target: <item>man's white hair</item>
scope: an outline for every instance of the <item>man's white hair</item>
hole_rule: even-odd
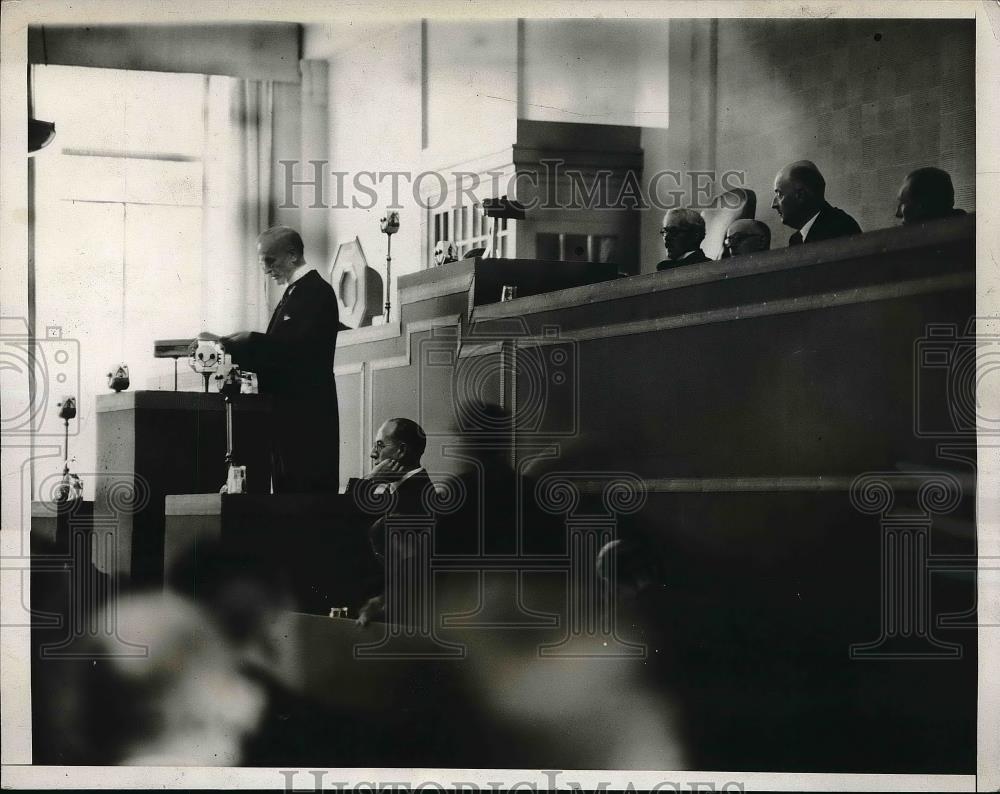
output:
[[[673,220],[683,226],[695,226],[699,228],[704,232],[705,228],[705,220],[702,214],[695,210],[688,208],[675,208],[669,210],[664,219],[664,226],[668,220]]]

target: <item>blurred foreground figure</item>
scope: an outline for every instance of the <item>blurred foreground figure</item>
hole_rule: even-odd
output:
[[[279,752],[290,756],[289,746],[311,751],[303,725],[320,722],[292,690],[283,655],[290,646],[283,616],[291,601],[284,575],[268,562],[227,551],[220,542],[203,542],[180,557],[167,573],[167,591],[126,593],[105,608],[96,622],[106,633],[79,640],[73,649],[74,659],[65,663],[50,702],[58,712],[52,719],[66,746],[66,763],[97,765],[232,766],[271,762]]]
[[[240,653],[246,665],[268,668],[276,664],[278,652],[276,639],[273,635],[273,625],[280,612],[293,606],[286,574],[279,565],[270,560],[238,553],[223,547],[221,541],[200,543],[178,558],[167,573],[167,586],[173,592],[197,604],[213,627],[236,652]]]
[[[68,733],[77,755],[88,764],[229,766],[241,764],[243,742],[257,727],[268,703],[265,688],[242,673],[240,655],[204,609],[172,593],[141,593],[122,597],[101,617],[114,627],[121,643],[107,637],[87,641],[80,649],[85,661],[78,664],[62,698],[62,730]]]

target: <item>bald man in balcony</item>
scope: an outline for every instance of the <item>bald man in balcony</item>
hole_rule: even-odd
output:
[[[897,208],[895,217],[901,220],[903,225],[908,226],[942,218],[958,217],[965,214],[964,210],[954,208],[954,187],[950,176],[946,171],[932,167],[923,167],[910,172],[906,177],[897,194]]]
[[[751,219],[739,219],[731,223],[727,229],[724,241],[723,257],[731,257],[766,251],[770,248],[771,233],[767,225],[759,221]]]
[[[771,207],[778,212],[783,224],[796,230],[789,239],[789,247],[793,246],[856,234],[862,231],[857,222],[846,212],[829,204],[825,198],[825,180],[816,165],[810,161],[800,160],[785,166],[777,175],[774,182],[774,196]]]
[[[242,332],[218,339],[237,365],[257,374],[260,392],[272,395],[272,485],[275,493],[296,493],[337,492],[339,484],[339,420],[337,395],[333,366],[338,332],[340,328],[338,305],[333,288],[305,259],[303,242],[298,232],[284,225],[264,231],[257,239],[258,262],[264,274],[286,289],[273,313],[265,332]],[[202,338],[219,338],[204,333]]]

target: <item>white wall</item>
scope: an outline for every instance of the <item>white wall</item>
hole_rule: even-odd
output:
[[[392,26],[338,25],[306,26],[304,38],[304,58],[329,60],[329,153],[331,169],[346,172],[404,170],[415,174],[430,168],[448,172],[456,165],[501,151],[515,143],[517,117],[536,120],[641,126],[648,174],[667,167],[665,135],[668,122],[668,21],[660,20],[523,20],[456,22],[432,20]],[[377,223],[391,197],[390,181],[384,180],[374,207],[329,210],[329,261],[333,260],[338,244],[359,237],[370,265],[384,273],[385,241]],[[393,277],[423,269],[421,223],[425,211],[416,204],[406,181],[400,180],[401,231],[393,240]],[[652,210],[643,221],[643,236],[654,240],[643,244],[644,270],[651,269],[663,256],[657,234],[661,213]],[[364,193],[353,192],[360,202],[370,201]]]
[[[602,19],[533,20],[524,21],[523,84],[522,116],[532,120],[636,126],[642,128],[641,143],[644,153],[644,174],[647,181],[656,171],[668,169],[669,84],[668,77],[669,41],[669,21],[647,19],[613,20]],[[643,212],[640,222],[640,259],[642,272],[650,272],[665,255],[658,231],[662,222],[661,210],[651,209]]]
[[[380,233],[379,220],[393,196],[389,178],[374,186],[372,178],[359,177],[360,172],[382,172],[413,169],[421,155],[421,34],[419,21],[389,29],[362,31],[329,59],[328,130],[328,151],[331,170],[349,172],[345,180],[346,195],[338,198],[332,177],[328,180],[327,203],[348,203],[348,208],[304,209],[307,213],[325,212],[328,216],[329,242],[327,268],[331,265],[339,244],[359,238],[370,265],[385,274],[385,236]],[[404,182],[400,179],[401,231],[393,239],[393,282],[398,274],[420,270],[420,242],[418,220]],[[313,50],[305,53],[311,59],[321,52],[322,36],[313,32]],[[374,200],[364,191],[350,188],[354,177],[362,178],[363,188],[377,192]]]
[[[666,127],[668,115],[667,72],[667,22],[663,20],[599,20],[595,19],[533,20],[524,21],[523,93],[522,117],[532,120],[659,127]]]
[[[430,168],[446,168],[455,164],[499,151],[513,143],[515,138],[518,99],[517,20],[489,22],[451,22],[431,20],[427,22],[427,145],[423,162]]]

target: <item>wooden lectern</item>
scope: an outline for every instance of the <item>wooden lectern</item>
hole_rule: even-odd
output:
[[[95,515],[115,535],[114,559],[99,562],[105,573],[117,573],[133,585],[154,585],[162,583],[165,497],[169,494],[217,494],[226,480],[226,430],[223,398],[217,393],[162,391],[131,391],[97,396],[97,433],[98,463],[95,490]],[[270,493],[270,398],[260,395],[242,395],[234,400],[234,452],[237,463],[247,466],[249,493],[264,494]]]

